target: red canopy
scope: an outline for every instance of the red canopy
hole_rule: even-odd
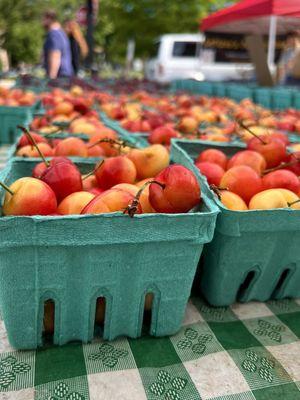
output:
[[[277,16],[277,34],[284,34],[292,30],[300,28],[300,0],[242,0],[236,4],[216,12],[204,19],[201,24],[201,31],[207,31],[237,33],[254,33],[267,34],[269,29],[270,16]]]

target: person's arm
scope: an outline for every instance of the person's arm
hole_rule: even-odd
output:
[[[89,51],[87,43],[83,35],[79,26],[76,22],[73,21],[72,24],[72,33],[74,38],[78,44],[79,46],[81,55],[84,60],[87,56]]]
[[[54,79],[57,78],[59,69],[61,64],[61,51],[59,50],[53,50],[49,52],[48,59],[49,71],[49,75],[50,79]]]

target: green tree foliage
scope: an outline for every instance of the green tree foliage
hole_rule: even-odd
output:
[[[104,48],[110,61],[123,61],[128,39],[134,38],[136,42],[136,55],[142,57],[151,55],[155,38],[164,33],[191,32],[197,32],[200,19],[216,7],[222,7],[227,0],[100,0],[99,14],[95,30],[95,44]],[[0,0],[0,45],[7,50],[14,65],[22,61],[29,63],[35,63],[39,61],[41,56],[44,33],[41,23],[42,14],[45,9],[54,8],[62,20],[69,16],[73,16],[75,12],[81,5],[85,4],[85,0]]]
[[[0,45],[8,51],[12,64],[15,65],[22,61],[29,63],[34,63],[39,62],[42,52],[42,47],[44,36],[44,32],[41,23],[42,13],[47,9],[56,9],[62,20],[78,8],[78,0],[0,0]]]
[[[180,1],[174,0],[100,0],[100,6],[99,21],[96,28],[96,34],[97,42],[105,47],[109,60],[117,60],[124,59],[128,39],[133,38],[136,42],[136,55],[140,57],[147,57],[153,53],[154,47],[153,43],[157,37],[165,33],[184,33],[197,32],[199,28],[199,21],[211,11],[223,6],[227,0],[184,0]]]

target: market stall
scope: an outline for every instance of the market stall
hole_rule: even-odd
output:
[[[274,64],[275,56],[275,49],[276,35],[282,35],[300,28],[300,3],[294,0],[243,0],[235,4],[216,12],[204,19],[201,23],[201,30],[209,32],[213,32],[247,34],[256,34],[269,35],[268,56],[268,61],[269,65]]]

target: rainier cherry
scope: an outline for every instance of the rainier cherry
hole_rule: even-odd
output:
[[[54,191],[45,183],[37,179],[29,177],[25,177],[17,180],[9,187],[8,187],[1,183],[1,185],[7,190],[2,210],[4,215],[25,215],[29,216],[36,215],[48,215],[57,213],[57,202]]]
[[[279,138],[277,139],[282,140],[285,145],[288,146],[290,143],[288,135],[285,134],[285,133],[278,131],[274,132],[273,132],[271,136],[274,137]]]
[[[281,169],[269,173],[265,175],[262,179],[263,187],[263,189],[267,189],[278,188],[287,189],[295,193],[299,193],[300,189],[300,182],[298,177],[291,171],[285,169]]]
[[[44,143],[41,143],[39,147],[33,138],[26,128],[19,126],[19,127],[30,140],[35,148],[40,157],[41,157],[47,168],[41,174],[40,178],[43,182],[47,183],[54,192],[56,196],[58,203],[65,197],[74,192],[82,191],[82,180],[80,172],[75,165],[69,160],[62,157],[56,159],[50,162],[46,160],[44,155],[40,148]]]
[[[226,188],[231,191],[237,194],[247,203],[254,195],[262,190],[262,181],[259,175],[250,167],[241,165],[233,167],[226,171],[224,175],[221,180],[220,185],[222,188]]]
[[[187,168],[181,165],[174,164],[169,166],[160,172],[155,178],[155,182],[151,183],[149,191],[149,199],[152,206],[157,212],[164,213],[183,213],[187,212],[197,205],[199,205],[201,192],[200,187],[195,175]],[[156,183],[157,181],[160,185]]]
[[[266,168],[266,161],[263,156],[259,153],[255,151],[249,150],[243,150],[238,152],[229,160],[228,165],[228,169],[229,169],[234,166],[241,165],[246,165],[250,167],[256,171],[260,176]]]
[[[287,157],[286,146],[283,141],[271,135],[262,135],[259,137],[254,137],[248,142],[247,147],[250,150],[256,151],[262,155],[266,161],[267,165],[267,168],[272,168],[278,166],[280,163],[285,161]]]
[[[20,147],[16,153],[17,156],[24,157],[39,157],[39,153],[37,149],[32,145],[25,145],[27,146]],[[54,151],[49,144],[42,142],[41,141],[38,145],[40,151],[42,151],[45,157],[49,157],[53,156],[54,152]]]
[[[293,152],[295,153],[290,154],[287,160],[287,163],[291,165],[285,167],[289,170],[293,172],[298,176],[300,176],[300,151]]]
[[[28,145],[32,145],[32,143],[26,134],[22,134],[19,140],[18,144],[18,148],[23,147]],[[47,143],[47,139],[42,136],[36,133],[32,132],[31,135],[34,139],[35,139],[36,143]]]
[[[169,153],[167,149],[163,145],[159,144],[155,144],[150,146],[143,149],[134,149],[129,152],[127,156],[134,164],[136,168],[137,174],[137,179],[141,180],[155,176],[166,167],[169,165],[170,159]]]
[[[134,199],[134,195],[125,190],[114,188],[104,192],[96,197],[82,210],[82,214],[97,214],[115,212],[120,211],[124,211],[127,207]],[[139,212],[141,211],[139,207]]]
[[[220,190],[219,193],[221,202],[229,209],[235,211],[244,211],[248,209],[247,205],[246,204],[242,198],[236,194],[227,190]]]
[[[220,185],[220,182],[225,172],[223,168],[219,165],[215,163],[209,162],[198,162],[195,164],[202,174],[206,177],[209,184],[212,185],[212,184],[218,186]]]
[[[179,137],[179,133],[176,130],[169,126],[160,126],[151,132],[148,139],[149,143],[154,144],[170,145],[172,140],[170,139]]]
[[[81,139],[73,137],[69,137],[69,138],[64,139],[57,144],[54,150],[55,155],[58,156],[70,156],[87,157],[88,153],[88,150],[85,144]]]
[[[47,164],[43,161],[39,163],[33,168],[32,175],[32,177],[36,178],[40,178],[44,171],[48,168]],[[72,161],[69,159],[65,157],[54,157],[49,161],[49,165],[52,166],[59,162],[63,161],[68,162],[72,164]]]
[[[209,162],[214,163],[219,165],[224,169],[226,169],[227,163],[227,157],[222,151],[215,149],[207,149],[199,154],[198,158],[196,160],[196,164],[199,160],[199,162]]]
[[[264,209],[287,208],[288,206],[288,202],[285,197],[281,189],[269,189],[260,192],[253,196],[249,204],[249,208],[250,210],[257,209],[263,210]]]
[[[69,160],[67,161],[61,160],[51,164],[41,175],[40,179],[48,184],[52,188],[56,195],[58,202],[59,202],[71,193],[76,192],[82,191],[82,180],[80,172],[76,166]]]
[[[91,193],[83,191],[79,192],[75,192],[71,194],[64,198],[60,204],[59,203],[58,210],[59,214],[63,215],[80,214],[83,209],[83,208],[96,196]]]
[[[119,156],[105,159],[101,166],[95,170],[95,174],[99,187],[104,189],[108,189],[120,183],[134,183],[136,179],[137,174],[135,165],[131,160],[124,156]]]

